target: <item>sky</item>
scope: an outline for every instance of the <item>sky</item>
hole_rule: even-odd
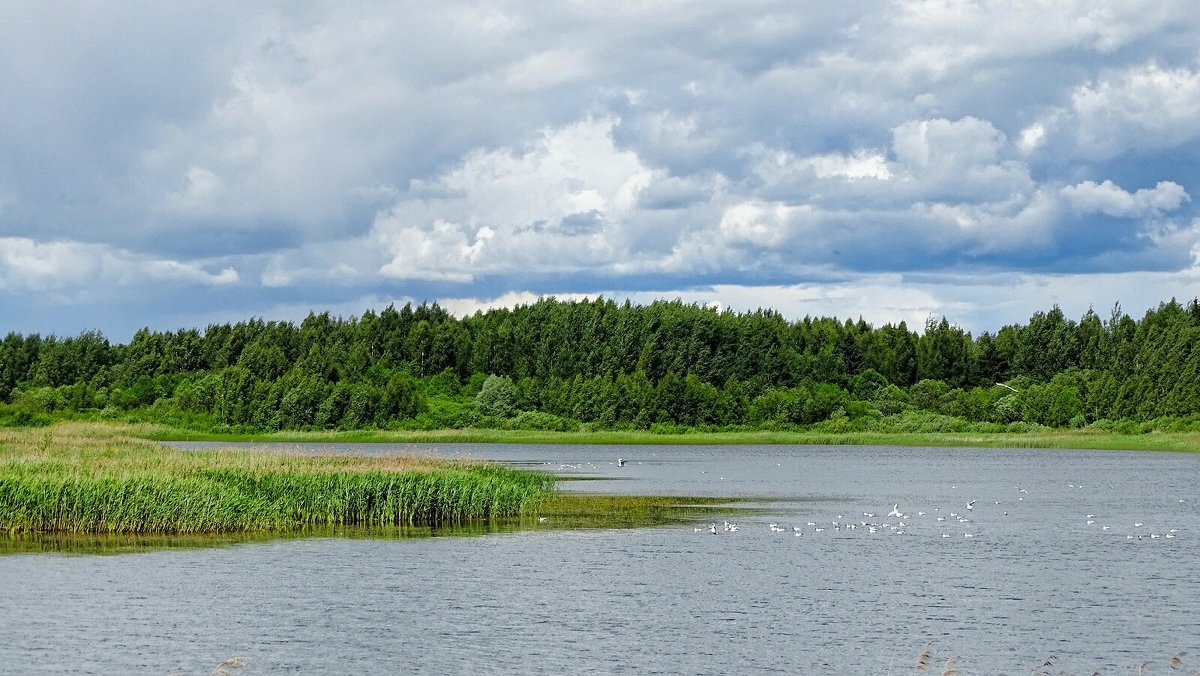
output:
[[[676,299],[740,311],[772,307],[793,321],[809,314],[922,327],[927,317],[944,317],[977,335],[1057,306],[1075,320],[1090,308],[1106,319],[1116,302],[1135,317],[1173,296],[1183,302],[1200,294],[1200,22],[1188,0],[1057,1],[623,2],[57,2],[0,2],[0,332],[74,335],[94,328],[123,343],[138,329],[171,330],[258,318],[299,321],[312,310],[350,317],[394,303],[436,301],[457,314],[555,298]]]

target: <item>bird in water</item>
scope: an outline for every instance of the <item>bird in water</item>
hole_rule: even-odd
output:
[[[624,467],[625,463],[624,459],[622,458],[618,458],[617,462],[617,466],[620,467]]]

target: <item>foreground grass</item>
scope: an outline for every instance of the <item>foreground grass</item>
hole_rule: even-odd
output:
[[[537,508],[553,488],[551,477],[482,462],[456,461],[416,456],[314,456],[262,450],[221,450],[182,453],[137,436],[137,429],[110,425],[71,423],[36,429],[0,429],[0,530],[11,532],[138,533],[199,533],[282,530],[315,525],[394,525],[519,515]]]
[[[128,426],[129,433],[149,439],[170,440],[428,443],[483,443],[645,445],[709,444],[722,445],[783,444],[824,445],[885,445],[961,447],[1136,450],[1200,452],[1200,433],[1190,432],[1167,433],[1159,432],[1132,435],[1092,430],[1049,430],[1019,433],[1007,432],[985,433],[957,432],[822,432],[764,431],[657,433],[646,431],[589,431],[567,432],[480,429],[455,429],[424,431],[389,430],[329,431],[285,431],[255,434],[228,434],[197,432],[155,425],[142,424]]]

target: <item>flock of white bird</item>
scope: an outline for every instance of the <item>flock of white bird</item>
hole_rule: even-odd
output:
[[[768,523],[768,530],[773,533],[791,533],[796,537],[829,533],[851,533],[905,535],[918,525],[933,524],[933,532],[946,539],[957,537],[971,539],[976,537],[975,521],[977,500],[968,500],[959,508],[932,507],[929,511],[916,511],[914,515],[901,510],[899,503],[894,503],[886,515],[881,517],[873,512],[863,512],[860,517],[847,518],[843,512],[826,521],[807,521],[802,525],[786,525],[779,522]],[[1125,536],[1125,540],[1136,541],[1147,539],[1172,539],[1178,537],[1179,531],[1176,527],[1159,532],[1148,530],[1143,521],[1134,521]],[[739,532],[742,526],[727,520],[720,529],[715,521],[707,527],[694,527],[693,532],[715,534]],[[1099,532],[1113,531],[1114,525],[1102,522],[1094,512],[1080,515],[1086,526],[1093,527]],[[1001,500],[995,500],[989,509],[980,510],[992,517],[1006,518],[1010,514]],[[1029,491],[1015,485],[1018,502],[1023,502]],[[1084,488],[1073,484],[1068,484],[1068,488]],[[1187,499],[1180,498],[1178,503],[1185,503]]]

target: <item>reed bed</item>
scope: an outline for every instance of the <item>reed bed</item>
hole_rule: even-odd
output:
[[[181,452],[123,434],[110,426],[73,423],[40,429],[0,429],[0,529],[10,532],[137,533],[199,533],[276,530],[318,525],[395,525],[514,516],[534,510],[550,492],[554,481],[546,475],[511,469],[485,462],[446,460],[425,456],[319,456],[264,450]]]

